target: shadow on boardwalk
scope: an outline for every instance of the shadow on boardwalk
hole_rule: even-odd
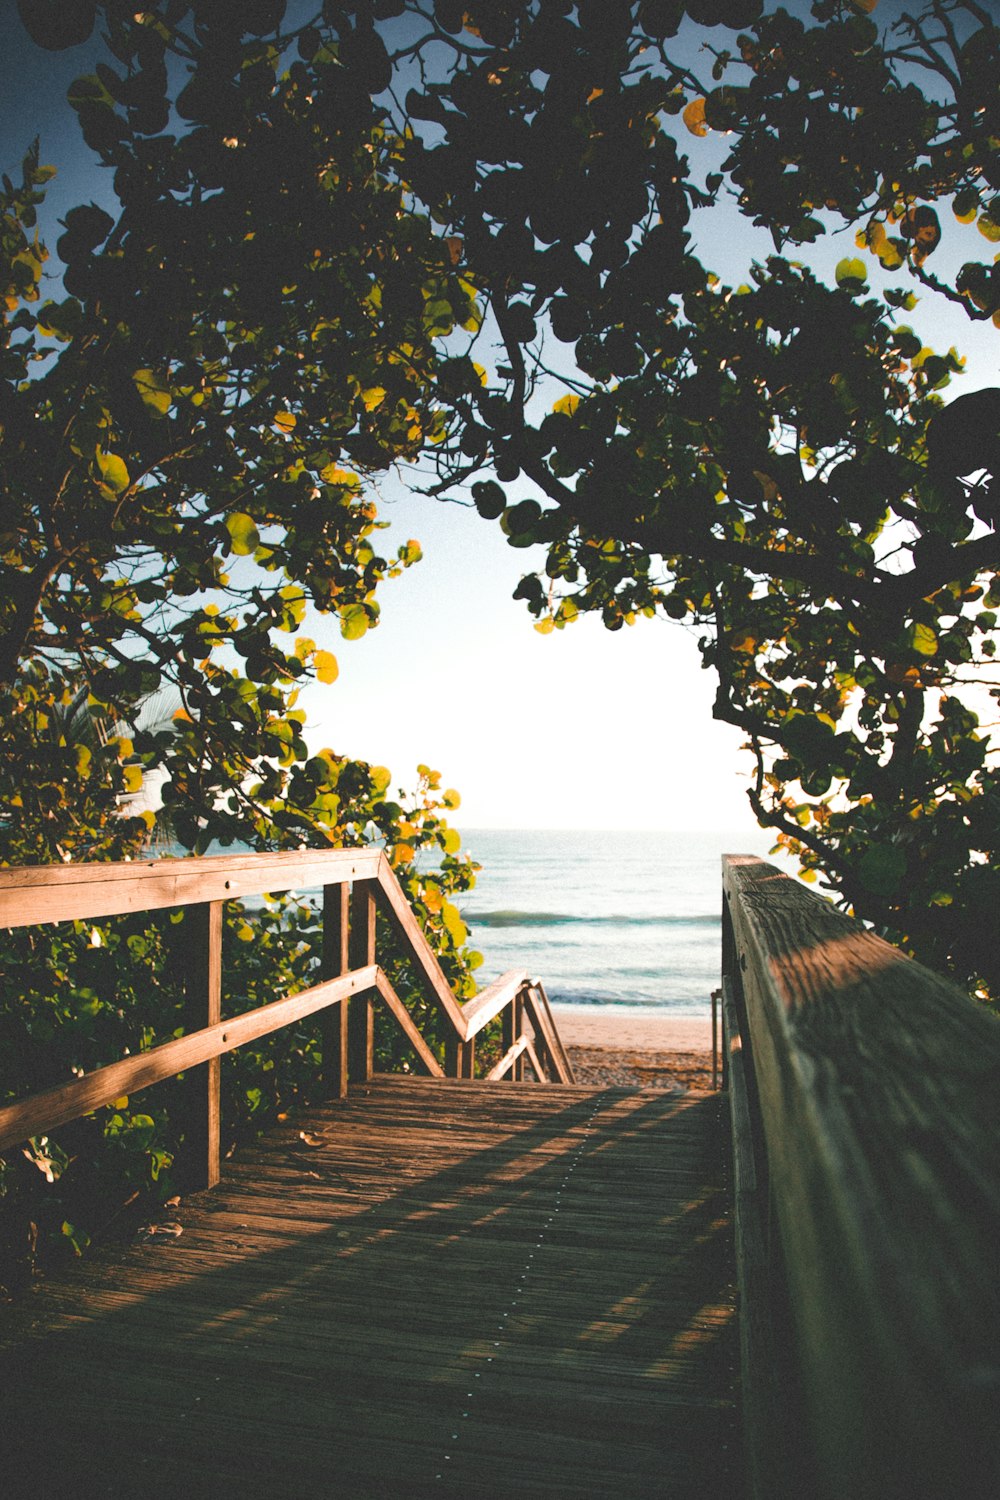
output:
[[[324,1497],[642,1497],[739,1497],[741,1458],[733,1391],[738,1352],[720,1101],[609,1089],[465,1085],[383,1078],[348,1100],[281,1129],[229,1165],[219,1189],[187,1199],[176,1212],[184,1233],[98,1256],[3,1314],[5,1401],[2,1472],[20,1474],[23,1493],[93,1497],[275,1494]]]

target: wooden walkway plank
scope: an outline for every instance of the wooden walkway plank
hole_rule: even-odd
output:
[[[165,1496],[192,1490],[228,1500],[269,1489],[303,1497],[484,1497],[740,1500],[741,1458],[734,1390],[738,1348],[721,1102],[623,1090],[376,1077],[363,1089],[280,1129],[224,1167],[221,1185],[170,1210],[184,1232],[104,1251],[0,1314],[5,1403],[0,1463],[34,1493]]]

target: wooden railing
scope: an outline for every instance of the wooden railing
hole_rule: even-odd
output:
[[[745,1416],[754,1495],[863,1500],[943,1500],[1000,1495],[1000,1023],[981,1006],[773,867],[746,855],[724,859],[723,976],[727,1079],[733,1110]]]
[[[113,864],[45,866],[0,870],[0,928],[185,907],[192,926],[186,1034],[0,1109],[0,1151],[177,1074],[197,1068],[197,1103],[187,1139],[203,1168],[188,1163],[189,1176],[210,1186],[219,1179],[221,1056],[233,1049],[315,1014],[322,1020],[325,1082],[330,1096],[345,1097],[349,1080],[367,1082],[373,1071],[374,1007],[383,1004],[409,1039],[419,1064],[430,1075],[473,1078],[476,1037],[489,1022],[501,1016],[503,1055],[486,1077],[522,1079],[528,1062],[538,1081],[573,1082],[573,1072],[559,1037],[543,987],[524,971],[509,972],[463,1006],[457,1001],[384,854],[377,850],[341,850],[194,858]],[[227,900],[287,891],[322,890],[322,952],[318,984],[223,1021],[221,1012],[223,904]],[[441,1065],[376,959],[376,910],[386,913],[398,942],[446,1024],[445,1066]]]

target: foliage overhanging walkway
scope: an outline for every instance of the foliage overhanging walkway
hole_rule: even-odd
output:
[[[720,1100],[625,1090],[421,1080],[377,1075],[368,1085],[272,1135],[225,1166],[221,1185],[172,1209],[182,1233],[159,1233],[45,1284],[6,1321],[4,1473],[20,1473],[37,1493],[174,1495],[190,1488],[225,1498],[272,1487],[303,1496],[685,1496],[740,1495],[741,1456],[735,1409],[737,1342]]]

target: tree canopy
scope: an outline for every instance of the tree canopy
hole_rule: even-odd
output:
[[[977,0],[933,0],[913,14],[887,0],[822,0],[788,10],[757,0],[362,0],[310,5],[160,2],[148,7],[18,0],[23,22],[44,46],[92,40],[101,60],[69,92],[86,139],[113,174],[118,216],[86,204],[69,214],[57,246],[65,295],[40,300],[44,251],[31,231],[47,170],[29,150],[21,184],[6,183],[3,254],[7,277],[3,481],[12,511],[3,547],[5,733],[25,741],[16,726],[83,682],[111,724],[162,680],[177,683],[187,716],[174,734],[128,746],[147,766],[162,761],[180,835],[197,848],[217,833],[270,841],[353,837],[344,784],[305,745],[293,700],[299,682],[336,669],[299,631],[307,603],[337,614],[348,638],[377,622],[376,585],[419,554],[381,560],[367,477],[396,461],[432,463],[431,494],[467,498],[519,548],[544,547],[544,564],[518,590],[543,631],[596,611],[611,630],[658,613],[695,624],[718,685],[715,713],[745,730],[758,766],[750,795],[759,818],[862,915],[985,992],[999,980],[987,916],[997,909],[1000,788],[979,717],[988,698],[1000,580],[997,501],[1000,393],[989,388],[943,403],[962,355],[930,347],[916,326],[937,303],[958,306],[972,323],[1000,320],[998,27]],[[731,237],[751,223],[771,238],[731,286],[712,272],[712,214]],[[814,252],[846,225],[856,238],[828,276]]]

